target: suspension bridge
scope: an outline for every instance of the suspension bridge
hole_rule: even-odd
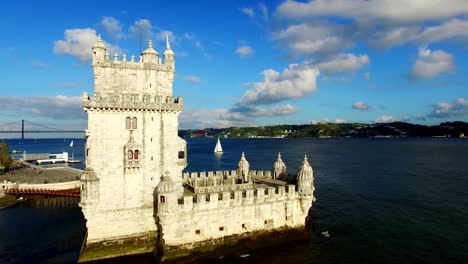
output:
[[[0,133],[7,133],[14,134],[16,133],[21,134],[21,139],[24,139],[26,133],[84,133],[84,130],[72,130],[56,128],[48,126],[35,123],[25,120],[18,120],[8,123],[0,124]]]

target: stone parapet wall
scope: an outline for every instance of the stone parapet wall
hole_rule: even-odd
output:
[[[94,97],[90,98],[86,92],[83,95],[83,107],[86,108],[114,109],[112,108],[120,109],[157,110],[178,111],[182,111],[183,107],[183,101],[181,97],[175,98],[171,96],[167,96],[146,94],[141,95],[137,94],[129,93],[94,93]]]
[[[220,208],[229,208],[239,206],[268,203],[287,200],[294,200],[297,196],[295,189],[295,185],[286,185],[288,186],[268,187],[267,188],[261,187],[257,187],[243,190],[227,191],[204,193],[200,193],[193,195],[186,195],[178,201],[178,207],[177,212],[201,211]]]

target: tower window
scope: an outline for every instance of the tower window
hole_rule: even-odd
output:
[[[183,151],[179,151],[178,154],[178,158],[180,159],[184,159],[185,157],[185,152]]]
[[[126,129],[131,129],[131,119],[132,118],[128,117],[126,119]]]
[[[165,203],[166,202],[165,197],[166,196],[160,196],[160,201],[161,203]]]
[[[222,225],[220,228],[219,226],[219,231],[224,231],[224,227]]]
[[[200,235],[201,231],[199,230],[195,230],[195,234]]]
[[[139,158],[139,150],[135,150],[133,154],[133,158],[136,160],[140,159]]]
[[[127,154],[127,158],[130,160],[134,159],[133,158],[133,151],[132,150],[128,150]]]
[[[132,120],[131,124],[132,122],[132,127],[130,128],[135,129],[137,129],[137,119],[138,118],[134,117],[133,116]]]

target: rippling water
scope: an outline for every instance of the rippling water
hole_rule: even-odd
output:
[[[247,256],[230,256],[214,261],[218,263],[468,263],[468,140],[458,139],[228,139],[222,139],[224,154],[219,158],[212,153],[216,139],[188,139],[188,171],[234,169],[243,150],[253,169],[271,169],[279,150],[291,174],[296,174],[304,154],[309,155],[309,160],[314,169],[317,201],[312,210],[315,235],[310,241],[252,252]],[[38,209],[18,207],[0,210],[0,259],[5,263],[37,262],[52,263],[72,263],[76,261],[84,230],[84,219],[79,209]],[[11,149],[19,149],[31,152],[60,152],[68,150],[69,140],[42,140],[9,141]],[[117,260],[131,263],[151,263],[149,257],[133,257]],[[83,140],[75,140],[75,158],[83,159]],[[322,238],[318,232],[329,230],[330,238]],[[207,263],[214,260],[200,260]]]

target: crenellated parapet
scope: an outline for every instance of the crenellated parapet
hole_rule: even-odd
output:
[[[144,50],[136,61],[135,55],[131,55],[129,60],[127,60],[127,55],[123,54],[119,60],[119,54],[115,53],[111,57],[100,36],[98,36],[97,42],[92,48],[93,52],[92,63],[93,67],[97,67],[108,68],[108,67],[120,69],[137,69],[144,70],[149,69],[163,71],[175,71],[175,65],[174,60],[175,55],[170,46],[168,36],[166,39],[166,49],[164,53],[164,63],[162,62],[158,52],[153,47],[152,41],[149,40],[147,49]]]
[[[175,98],[171,96],[167,96],[146,94],[141,95],[136,93],[120,93],[116,92],[112,93],[103,93],[95,92],[93,98],[89,97],[88,93],[84,92],[82,97],[83,101],[83,108],[106,109],[136,109],[141,110],[164,111],[173,111],[180,112],[183,108],[183,101],[182,97]]]
[[[178,207],[175,213],[180,212],[200,211],[212,209],[217,209],[237,207],[248,206],[255,206],[262,205],[266,203],[272,203],[288,201],[294,202],[297,197],[297,194],[295,185],[285,185],[273,187],[267,187],[263,185],[255,188],[232,190],[228,190],[217,192],[201,193],[197,193],[193,195],[184,195],[183,198],[178,199]]]

